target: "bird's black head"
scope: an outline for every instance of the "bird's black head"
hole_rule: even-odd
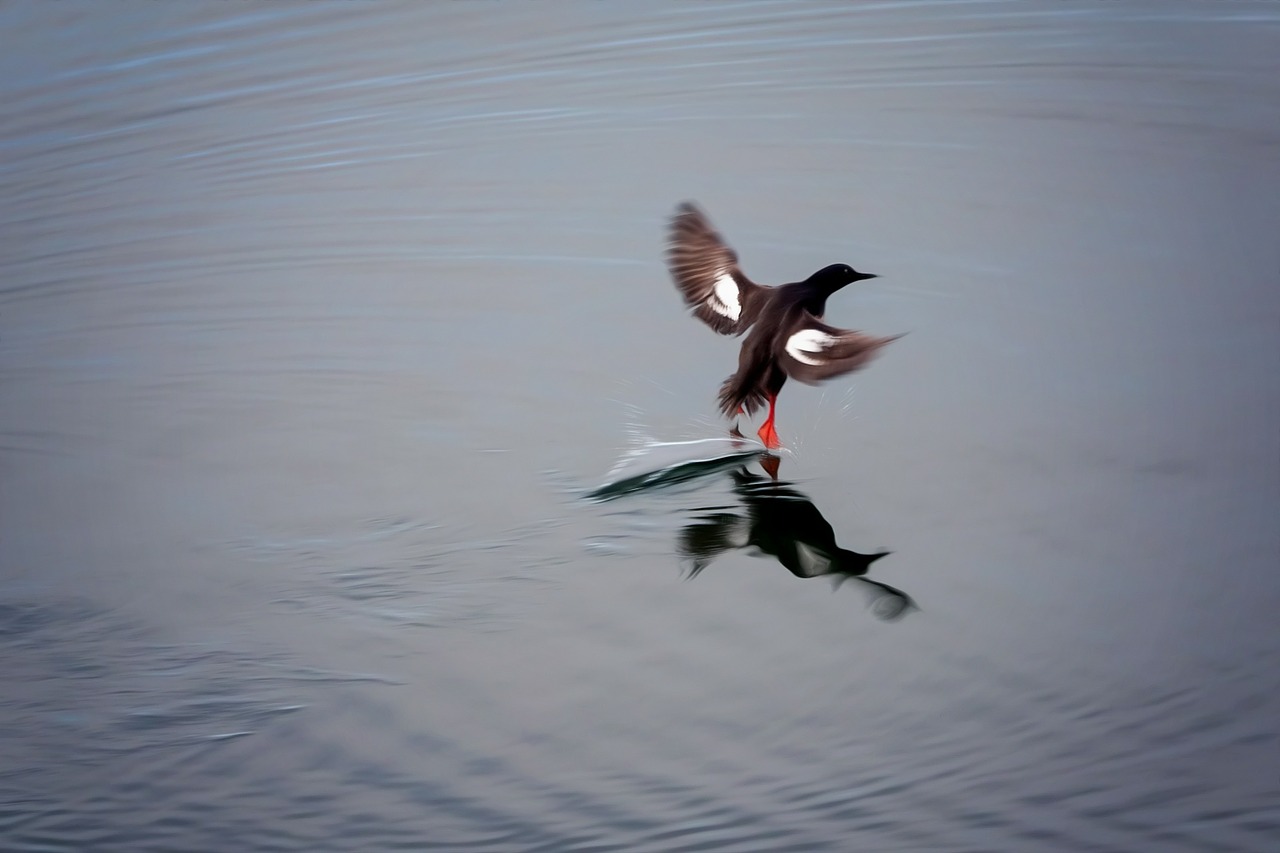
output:
[[[811,276],[809,281],[820,286],[832,292],[846,285],[857,281],[876,278],[876,274],[865,273],[859,272],[846,264],[833,264],[818,271]]]

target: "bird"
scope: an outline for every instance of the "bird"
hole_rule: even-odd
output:
[[[827,297],[850,283],[879,277],[842,263],[825,266],[802,281],[770,287],[750,280],[739,267],[738,256],[695,203],[682,201],[670,221],[666,259],[673,281],[693,315],[720,334],[738,336],[751,329],[740,349],[737,371],[723,382],[717,399],[724,417],[751,416],[767,402],[768,415],[757,433],[765,447],[774,451],[782,446],[775,427],[776,398],[788,377],[812,385],[863,368],[882,348],[903,335],[877,337],[823,323]]]

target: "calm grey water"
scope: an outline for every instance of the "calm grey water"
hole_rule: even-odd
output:
[[[1280,5],[1269,2],[1042,2],[583,4],[5,4],[0,9],[0,842],[3,850],[934,850],[1273,851],[1280,831]],[[661,261],[666,218],[684,198],[702,203],[757,281],[784,283],[841,260],[882,275],[832,298],[828,321],[881,334],[909,332],[864,373],[781,395],[781,484],[772,485],[755,459],[661,468],[699,441],[723,436],[713,397],[737,348],[685,315]],[[583,501],[637,447],[630,469],[675,475]],[[835,547],[853,552],[830,577],[797,578],[786,563]]]

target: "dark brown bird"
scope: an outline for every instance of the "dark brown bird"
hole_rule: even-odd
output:
[[[739,268],[737,255],[714,229],[705,215],[692,203],[684,201],[671,221],[667,257],[671,275],[692,313],[720,334],[739,335],[751,328],[741,348],[737,372],[724,381],[719,393],[719,405],[726,418],[752,414],[767,401],[770,412],[757,434],[768,449],[781,447],[774,424],[776,397],[789,376],[810,385],[863,368],[884,345],[902,336],[878,337],[836,328],[822,322],[828,296],[850,283],[878,277],[874,274],[858,272],[844,263],[822,268],[803,281],[772,287],[751,282]]]

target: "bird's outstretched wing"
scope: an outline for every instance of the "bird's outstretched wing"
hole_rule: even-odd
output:
[[[860,369],[872,360],[884,346],[903,336],[875,337],[856,331],[838,329],[819,320],[810,313],[802,311],[800,321],[792,324],[787,333],[777,338],[775,357],[789,377],[808,384],[816,384],[824,380]]]
[[[683,202],[670,223],[667,260],[671,274],[686,303],[696,316],[718,333],[734,335],[742,334],[755,320],[770,289],[750,281],[739,269],[737,255],[714,229],[702,211],[690,202]]]

